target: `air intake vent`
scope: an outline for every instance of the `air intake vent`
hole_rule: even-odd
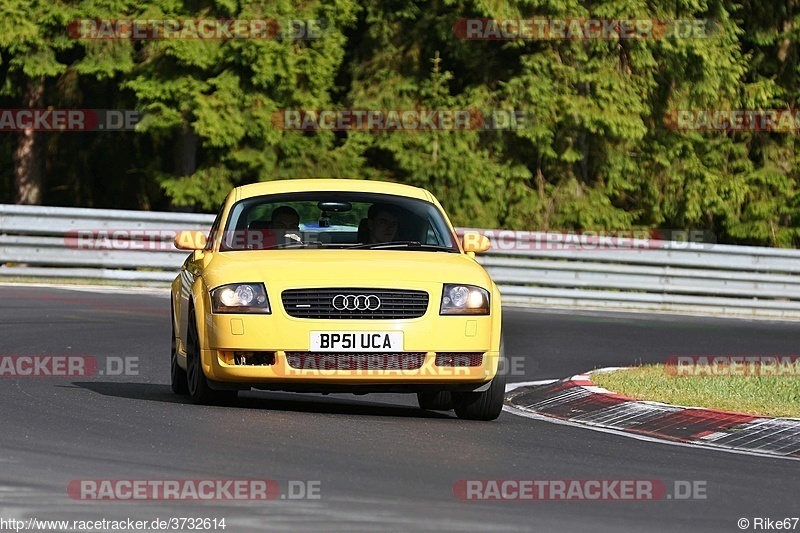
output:
[[[429,299],[428,292],[422,291],[379,289],[325,289],[297,289],[282,291],[282,302],[285,310],[291,317],[314,319],[410,319],[422,317],[427,310]]]

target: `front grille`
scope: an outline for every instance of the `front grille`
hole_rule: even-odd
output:
[[[425,358],[425,353],[331,353],[291,352],[286,352],[286,358],[289,366],[295,369],[310,370],[416,370],[423,366]]]
[[[422,317],[426,313],[429,301],[429,294],[424,291],[382,289],[355,289],[351,288],[339,289],[322,288],[324,289],[295,289],[282,291],[282,302],[285,310],[291,317],[313,319],[409,319]]]
[[[449,367],[472,367],[481,366],[483,362],[483,353],[457,352],[441,352],[436,354],[435,362],[436,366]]]

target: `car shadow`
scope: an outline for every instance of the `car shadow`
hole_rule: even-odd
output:
[[[455,419],[455,414],[423,410],[417,407],[343,398],[339,395],[335,396],[323,396],[319,394],[257,391],[240,392],[239,398],[229,405],[214,408],[246,409],[327,414],[344,414],[366,416]],[[72,385],[101,395],[134,400],[154,401],[163,403],[182,404],[199,409],[210,408],[203,406],[192,406],[188,397],[175,395],[169,385],[142,383],[92,381],[94,382],[73,382]]]

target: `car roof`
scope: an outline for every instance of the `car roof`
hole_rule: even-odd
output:
[[[298,192],[320,192],[324,191],[377,193],[390,194],[424,200],[429,202],[433,199],[429,192],[424,189],[407,185],[389,182],[352,179],[287,179],[251,184],[237,187],[234,191],[236,201],[261,195]]]

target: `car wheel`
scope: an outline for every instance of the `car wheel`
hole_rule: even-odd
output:
[[[418,403],[420,408],[426,410],[439,410],[446,411],[454,409],[455,406],[452,395],[450,391],[441,391],[437,392],[421,392],[417,393]]]
[[[206,377],[202,368],[200,347],[195,317],[194,307],[189,310],[187,337],[187,371],[188,393],[192,402],[198,405],[215,405],[231,403],[236,399],[239,391],[218,391],[210,388]]]
[[[459,419],[490,421],[499,417],[504,404],[506,380],[505,372],[503,344],[501,340],[499,355],[500,361],[498,372],[492,380],[488,390],[481,392],[464,392],[452,394],[455,405],[455,412]]]
[[[174,393],[180,395],[186,395],[189,391],[186,371],[179,366],[177,362],[177,344],[176,340],[173,316],[171,312],[172,326],[171,351],[171,387]]]

